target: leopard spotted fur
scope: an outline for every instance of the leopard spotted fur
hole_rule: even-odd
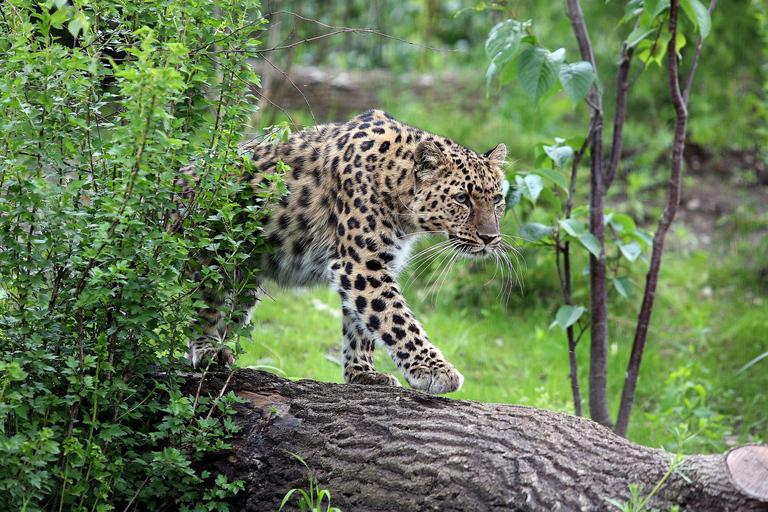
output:
[[[435,393],[455,392],[462,386],[463,377],[430,341],[406,303],[396,279],[414,241],[425,233],[440,233],[448,237],[456,251],[470,257],[485,257],[499,250],[502,240],[498,224],[505,208],[502,187],[506,147],[502,144],[481,155],[450,140],[404,124],[381,111],[370,110],[344,123],[319,125],[291,135],[286,142],[274,144],[245,143],[243,153],[252,157],[258,172],[246,178],[256,188],[265,174],[273,173],[279,159],[290,167],[285,178],[289,194],[284,196],[265,223],[263,235],[274,250],[260,256],[258,277],[291,287],[330,283],[340,294],[343,316],[343,377],[347,383],[399,385],[395,376],[375,371],[372,352],[377,344],[384,348],[412,387]],[[194,368],[210,359],[225,363],[235,362],[230,349],[219,349],[227,330],[221,310],[225,298],[203,293],[208,307],[201,311],[201,336],[190,341],[189,357]],[[179,183],[183,190],[193,186],[196,171],[191,166]],[[258,296],[239,302],[248,322]]]

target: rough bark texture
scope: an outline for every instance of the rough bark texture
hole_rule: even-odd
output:
[[[330,384],[311,381],[291,381],[263,372],[239,369],[230,377],[227,388],[246,400],[235,417],[243,429],[231,443],[231,449],[202,461],[203,468],[245,481],[245,490],[233,499],[231,511],[277,511],[284,495],[292,488],[308,489],[307,470],[287,452],[297,453],[306,461],[323,489],[330,490],[333,504],[345,512],[438,510],[443,511],[600,511],[613,509],[605,499],[627,500],[629,483],[638,483],[651,490],[670,467],[664,452],[633,444],[590,420],[524,406],[489,404],[443,398],[403,388]],[[734,483],[722,455],[689,457],[683,466],[690,483],[676,473],[669,477],[650,504],[663,510],[676,503],[685,511],[767,511],[768,505]],[[227,374],[207,374],[202,389],[204,394],[218,395],[226,383]],[[188,392],[195,393],[199,387],[200,373],[187,376]]]

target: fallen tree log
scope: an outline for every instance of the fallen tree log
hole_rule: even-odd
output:
[[[629,484],[641,484],[645,496],[660,482],[671,466],[667,453],[630,442],[591,420],[525,406],[482,403],[434,396],[404,388],[378,387],[287,380],[262,371],[238,370],[231,374],[207,373],[201,389],[204,394],[218,395],[224,387],[245,399],[234,419],[244,428],[230,442],[231,450],[206,457],[199,468],[226,475],[231,480],[245,480],[245,490],[232,499],[232,511],[275,511],[290,488],[308,489],[307,469],[288,452],[297,454],[306,462],[323,489],[330,490],[333,505],[345,512],[382,511],[402,512],[427,510],[454,511],[593,511],[616,510],[607,500],[629,500]],[[748,445],[722,455],[695,455],[687,457],[680,470],[669,475],[648,506],[666,511],[675,504],[687,512],[768,511],[768,446]],[[200,373],[187,376],[188,391],[195,393],[200,383]],[[292,499],[292,511],[298,500]]]

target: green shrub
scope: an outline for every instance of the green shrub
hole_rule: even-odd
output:
[[[174,371],[182,368],[194,307],[189,298],[197,285],[225,286],[221,276],[232,275],[242,262],[243,247],[259,251],[255,235],[264,206],[278,194],[279,183],[264,190],[262,201],[250,206],[230,202],[242,166],[234,164],[242,129],[253,108],[248,85],[257,80],[246,60],[258,46],[251,33],[264,25],[257,3],[246,0],[165,2],[8,0],[0,8],[0,121],[4,138],[0,146],[0,510],[111,510],[128,505],[151,509],[224,510],[219,498],[237,491],[241,485],[195,471],[192,464],[204,453],[221,449],[235,427],[228,416],[236,397],[225,392],[220,400],[182,395]],[[177,170],[195,157],[200,178],[194,204],[180,211],[184,229],[176,229],[171,216]],[[215,255],[209,266],[192,268],[201,249]],[[152,379],[146,372],[156,364],[165,370]]]

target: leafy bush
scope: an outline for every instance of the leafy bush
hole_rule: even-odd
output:
[[[258,48],[252,32],[264,26],[258,3],[247,0],[163,2],[11,0],[0,6],[0,121],[4,135],[0,151],[0,510],[107,510],[144,503],[151,509],[224,510],[219,498],[237,491],[240,485],[193,470],[193,462],[206,452],[223,448],[225,436],[237,430],[228,417],[236,397],[223,391],[220,400],[183,395],[173,371],[181,368],[194,309],[189,298],[197,285],[224,286],[222,276],[234,274],[242,264],[244,249],[259,250],[256,234],[264,206],[279,193],[279,180],[264,189],[261,200],[239,205],[229,201],[245,165],[235,164],[242,126],[252,111],[249,86],[257,80],[246,60]],[[194,202],[180,211],[181,224],[172,220],[174,185],[178,169],[195,158],[200,179]],[[191,268],[202,248],[214,257],[206,267]],[[166,371],[149,378],[146,372],[158,364]]]

